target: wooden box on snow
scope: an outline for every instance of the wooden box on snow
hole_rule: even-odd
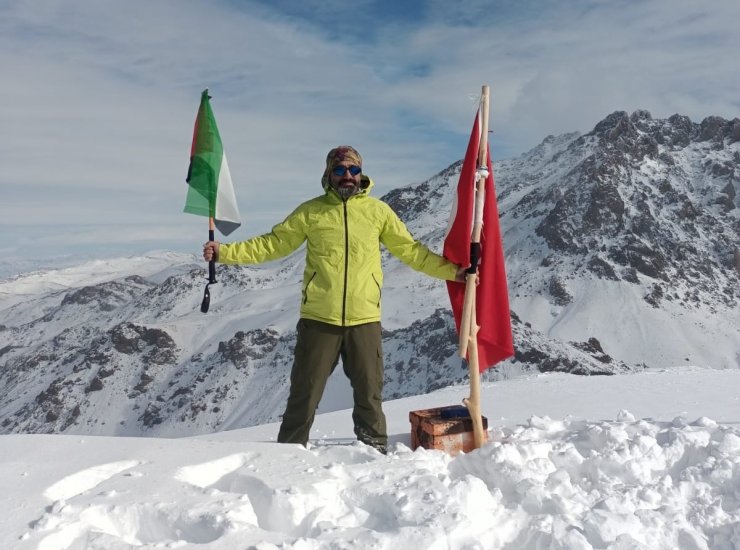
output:
[[[469,452],[475,449],[473,423],[466,408],[461,406],[449,406],[410,412],[411,432],[411,448],[415,449],[420,446],[426,449],[435,449],[444,451],[452,455],[456,455],[460,452]],[[484,432],[484,440],[486,440],[488,423],[486,417],[482,415],[482,420]]]

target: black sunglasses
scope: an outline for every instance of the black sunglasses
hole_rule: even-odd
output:
[[[348,166],[337,165],[332,171],[333,174],[339,177],[341,177],[345,175],[348,170],[352,176],[356,176],[362,172],[362,167],[354,165],[347,167]]]

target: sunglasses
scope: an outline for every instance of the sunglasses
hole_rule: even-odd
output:
[[[351,176],[356,176],[362,172],[362,167],[354,165],[348,167],[340,165],[335,167],[332,171],[333,174],[339,177],[344,176],[348,170]]]

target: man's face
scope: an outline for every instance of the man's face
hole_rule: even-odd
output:
[[[361,178],[361,168],[351,161],[345,160],[338,163],[331,172],[329,176],[331,185],[344,200],[358,192],[360,190]]]

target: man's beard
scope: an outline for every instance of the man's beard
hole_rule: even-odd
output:
[[[358,193],[360,189],[357,185],[354,184],[350,186],[340,186],[334,187],[340,197],[345,200],[354,195]]]

